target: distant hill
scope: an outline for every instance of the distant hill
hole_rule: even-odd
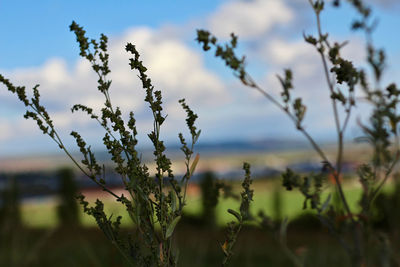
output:
[[[241,153],[285,151],[292,151],[308,149],[310,148],[306,142],[284,139],[265,139],[263,140],[241,140],[221,142],[200,142],[195,148],[195,152],[199,153],[203,156],[216,156],[221,155],[225,156],[243,154]],[[65,165],[71,165],[70,160],[61,151],[53,154],[41,155],[30,155],[7,157],[0,157],[0,169],[3,171],[24,171],[49,169],[53,169]],[[180,144],[166,144],[167,149],[166,151],[167,155],[173,159],[179,159],[183,157]],[[153,151],[152,147],[139,147],[138,149],[144,162],[148,162],[153,161]],[[105,151],[95,151],[96,158],[102,162],[106,162],[110,160],[110,155]],[[78,159],[82,156],[78,152],[73,153]]]
[[[248,140],[244,141],[244,140],[231,141],[214,143],[202,143],[197,146],[197,150],[201,152],[202,151],[207,153],[224,152],[258,152],[262,151],[267,152],[274,151],[291,150],[304,149],[309,148],[308,143],[300,141],[284,139],[265,139],[263,140],[253,140],[255,141]]]
[[[236,140],[221,142],[199,142],[195,147],[195,153],[199,153],[203,156],[214,155],[212,156],[223,155],[225,156],[243,153],[273,152],[302,150],[311,148],[308,143],[301,141],[286,139],[263,139],[261,140]],[[180,158],[183,156],[180,144],[166,144],[166,154],[173,159]],[[146,147],[144,148],[138,148],[144,161],[153,161],[153,147]],[[99,160],[108,161],[110,157],[107,152],[99,152],[95,154]]]

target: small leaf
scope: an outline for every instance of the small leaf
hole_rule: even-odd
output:
[[[193,143],[196,143],[197,142],[199,137],[200,137],[201,131],[200,129],[196,134],[194,138],[194,139]]]
[[[317,39],[311,35],[305,35],[304,31],[303,33],[303,37],[306,42],[315,46],[317,43]]]
[[[231,209],[226,210],[229,212],[227,213],[229,213],[236,217],[239,222],[242,222],[242,218],[240,214],[237,212]]]
[[[168,239],[172,235],[177,224],[181,218],[181,216],[179,216],[175,218],[168,227],[166,231],[166,238]]]
[[[200,156],[201,155],[197,154],[190,168],[190,176],[192,176],[194,172],[200,158]]]
[[[175,193],[172,191],[170,191],[171,201],[171,206],[172,212],[175,212],[176,210],[177,205],[177,201]]]

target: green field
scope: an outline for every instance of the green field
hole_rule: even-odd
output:
[[[118,252],[95,225],[94,219],[82,214],[83,227],[57,227],[56,201],[38,202],[24,203],[22,207],[23,220],[26,227],[13,229],[9,240],[0,240],[0,247],[5,249],[0,255],[0,263],[7,263],[7,266],[95,266],[101,267],[110,266],[128,266],[119,255]],[[333,237],[322,227],[317,227],[309,221],[305,224],[293,223],[288,230],[288,244],[293,251],[304,259],[307,266],[351,266],[344,251]],[[221,227],[214,228],[200,227],[187,221],[181,221],[177,229],[174,241],[180,252],[180,266],[220,266],[223,255],[220,248],[220,243],[224,240],[225,230]],[[273,233],[254,227],[249,226],[244,228],[239,236],[239,240],[234,250],[235,255],[231,266],[293,266],[281,249]],[[298,191],[284,191],[279,182],[256,180],[253,185],[255,192],[255,198],[251,208],[254,215],[260,210],[273,217],[277,216],[275,207],[276,199],[276,190],[280,188],[281,206],[280,212],[282,217],[288,216],[291,220],[303,212],[303,198]],[[225,200],[221,197],[217,210],[217,221],[220,226],[233,219],[232,215],[225,211],[229,208],[238,208],[239,203],[231,199]],[[186,209],[186,215],[200,216],[202,207],[200,194],[191,194]],[[356,209],[361,191],[360,187],[347,183],[345,193],[352,207]],[[123,207],[107,197],[104,201],[107,212],[116,215],[127,215]],[[323,199],[331,192],[333,188],[325,188]],[[393,237],[393,247],[398,249],[399,243]],[[233,189],[237,192],[240,188],[240,183],[235,183]],[[129,226],[128,216],[125,216],[124,226]],[[125,227],[122,231],[129,233],[132,228]],[[384,191],[390,191],[392,186],[388,185]]]
[[[275,198],[276,194],[275,190],[279,190],[281,201],[280,212],[282,217],[287,217],[291,219],[304,212],[303,207],[304,198],[298,190],[286,191],[276,182],[258,180],[253,183],[253,187],[255,191],[254,198],[251,208],[252,213],[256,214],[261,210],[271,217],[276,217]],[[36,227],[45,228],[57,226],[56,200],[49,201],[35,202],[30,202],[22,204],[22,215],[24,224],[29,227]],[[217,221],[218,225],[222,226],[233,219],[232,215],[225,211],[229,208],[235,209],[239,207],[239,202],[231,198],[227,199],[220,197],[219,203],[216,209]],[[108,215],[123,215],[122,223],[126,226],[130,225],[129,218],[123,206],[119,203],[114,201],[110,198],[101,199],[103,200]],[[199,195],[189,195],[185,210],[185,214],[195,216],[200,215],[202,207],[201,198]],[[360,197],[361,191],[360,187],[357,187],[348,185],[345,192],[349,202],[350,206],[356,208]],[[83,225],[88,227],[96,225],[94,219],[82,213],[81,217]],[[333,188],[327,188],[323,194],[323,201],[333,190]],[[236,192],[240,189],[240,184],[233,185]],[[390,190],[390,186],[386,186],[385,191]]]

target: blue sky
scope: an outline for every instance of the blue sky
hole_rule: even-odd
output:
[[[150,114],[143,102],[143,93],[134,74],[128,68],[128,56],[123,49],[126,42],[134,42],[142,52],[143,59],[156,86],[163,91],[166,112],[168,117],[162,137],[170,143],[177,143],[177,134],[184,126],[184,115],[176,101],[184,96],[193,109],[198,113],[203,142],[243,139],[253,139],[282,137],[296,139],[302,138],[283,114],[255,92],[243,87],[219,61],[210,54],[205,54],[194,41],[196,28],[208,28],[223,39],[232,31],[238,32],[241,43],[239,50],[248,56],[248,67],[260,85],[275,95],[279,95],[279,87],[275,75],[288,67],[293,67],[297,94],[303,96],[309,107],[305,125],[318,140],[330,140],[335,136],[326,88],[320,74],[318,57],[313,50],[302,41],[302,32],[315,33],[314,18],[306,0],[270,0],[136,1],[0,1],[0,72],[10,78],[15,84],[31,86],[41,84],[42,99],[53,116],[56,125],[66,142],[73,148],[73,140],[67,135],[72,129],[81,131],[86,139],[97,148],[101,148],[101,133],[95,124],[80,114],[70,114],[69,107],[78,102],[100,108],[103,100],[96,90],[96,80],[87,64],[80,58],[75,38],[68,27],[73,19],[85,28],[89,37],[97,38],[101,32],[109,36],[113,85],[112,98],[125,111],[134,110],[138,120],[139,140],[144,146],[148,144],[146,134],[151,128]],[[58,148],[46,137],[41,135],[34,124],[23,119],[24,107],[0,86],[0,156],[55,152]],[[375,37],[378,44],[384,46],[389,57],[387,80],[400,76],[400,65],[399,35],[395,33],[400,22],[400,8],[396,1],[384,0],[370,0],[380,21]],[[350,33],[349,26],[354,14],[346,5],[340,10],[328,9],[323,15],[323,26],[332,33],[332,37],[340,41],[351,40],[344,53],[360,66],[365,55],[362,35]],[[359,133],[354,122],[348,133],[349,140]],[[360,114],[354,113],[354,120],[367,109],[361,107]]]
[[[77,59],[75,40],[68,27],[73,19],[85,27],[89,35],[94,37],[103,32],[109,35],[118,35],[128,28],[135,26],[144,25],[154,28],[160,27],[167,23],[176,24],[184,24],[193,19],[200,18],[215,8],[218,4],[224,2],[219,0],[189,1],[180,0],[172,2],[160,1],[75,1],[43,0],[45,1],[2,1],[0,10],[1,22],[0,29],[2,33],[0,48],[1,68],[8,68],[22,67],[43,64],[48,58],[56,56],[62,57],[69,62]]]

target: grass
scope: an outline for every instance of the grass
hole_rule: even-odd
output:
[[[5,248],[4,253],[0,255],[0,265],[9,266],[92,266],[96,267],[111,266],[128,266],[119,256],[118,252],[95,225],[94,219],[82,214],[83,228],[69,228],[57,227],[56,206],[57,202],[54,198],[53,201],[43,201],[23,204],[23,219],[27,227],[14,230],[16,234],[11,234],[11,242],[4,240],[0,247]],[[182,221],[177,228],[173,242],[180,250],[180,266],[219,266],[223,257],[220,246],[224,239],[224,228],[208,228],[202,227]],[[328,232],[322,228],[299,228],[294,224],[288,230],[288,245],[295,253],[305,260],[305,266],[337,266],[348,267],[350,263],[344,251]],[[244,227],[234,251],[234,259],[231,266],[293,266],[277,243],[273,234],[255,227]],[[255,192],[255,199],[252,206],[252,212],[256,213],[260,209],[272,216],[276,216],[274,204],[274,191],[280,189],[282,201],[282,216],[287,216],[292,220],[303,211],[303,198],[298,191],[289,192],[282,189],[280,183],[264,180],[256,180],[253,185]],[[231,215],[226,212],[227,208],[238,208],[239,203],[231,199],[226,200],[222,199],[217,208],[217,219],[220,226],[233,219]],[[185,213],[193,215],[199,215],[201,211],[201,200],[198,193],[191,193]],[[359,187],[346,182],[346,188],[345,193],[352,207],[356,207],[361,191]],[[110,198],[105,201],[107,212],[115,214],[126,214],[123,207]],[[396,235],[391,235],[394,248],[400,248],[399,243]],[[240,187],[240,182],[233,185],[236,192]],[[384,189],[387,193],[392,188],[389,183]],[[327,188],[324,194],[324,198],[328,195],[331,189]],[[123,225],[128,226],[129,222],[127,215]],[[129,227],[122,230],[129,232]],[[92,195],[91,202],[96,199]]]
[[[253,185],[255,191],[254,198],[251,208],[252,213],[256,214],[261,210],[273,218],[277,216],[276,212],[274,190],[280,190],[281,202],[281,216],[291,219],[304,212],[303,207],[304,197],[297,191],[285,191],[277,182],[262,180],[256,180]],[[48,201],[29,202],[22,205],[22,215],[24,224],[29,227],[40,228],[50,228],[58,225],[56,210],[57,200],[55,199]],[[233,199],[225,199],[221,197],[216,210],[217,220],[218,225],[224,225],[233,219],[232,215],[226,212],[227,208],[239,209],[239,202]],[[127,227],[131,224],[124,206],[110,198],[103,198],[107,214],[122,215],[123,217],[122,223]],[[189,195],[187,205],[185,209],[185,214],[197,216],[201,213],[201,198],[199,194],[196,193]],[[348,184],[346,188],[345,193],[352,208],[356,208],[360,197],[361,191],[360,187],[353,186]],[[90,227],[96,224],[93,218],[81,212],[81,218],[83,226]],[[330,187],[324,191],[322,202],[332,191]],[[233,185],[236,192],[240,187],[239,183]],[[390,190],[390,184],[385,189],[386,191]],[[91,203],[96,199],[91,198]]]
[[[2,244],[6,254],[0,254],[0,265],[13,267],[30,266],[38,266],[42,267],[51,266],[91,266],[95,267],[118,266],[128,266],[119,255],[114,246],[108,241],[100,230],[95,228],[75,228],[71,229],[55,228],[49,235],[49,229],[21,229],[15,234],[20,242],[10,248],[9,244]],[[224,233],[222,229],[211,230],[188,225],[179,225],[174,242],[180,249],[179,266],[189,266],[193,267],[208,266],[220,266],[223,256],[219,243],[223,240]],[[291,262],[285,256],[269,234],[254,228],[244,228],[234,252],[234,259],[231,266],[292,266]],[[338,266],[347,267],[346,260],[341,250],[330,236],[318,232],[298,231],[290,233],[290,246],[297,251],[307,257],[307,266]],[[13,252],[15,256],[11,262],[9,252]],[[325,255],[323,257],[317,255]]]

